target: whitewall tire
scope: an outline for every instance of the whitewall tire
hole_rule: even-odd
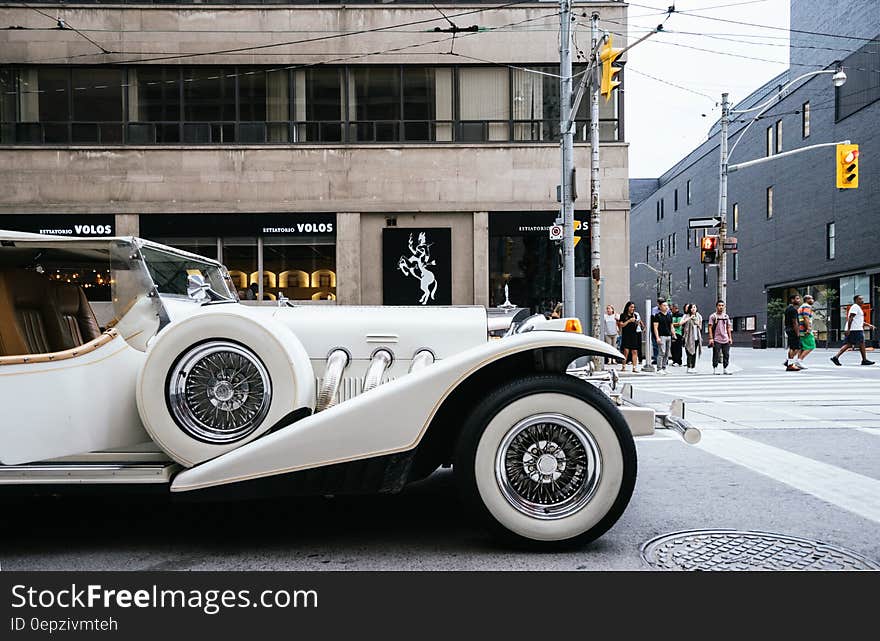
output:
[[[464,499],[488,525],[508,539],[548,547],[579,545],[593,540],[609,529],[623,512],[633,492],[636,473],[636,457],[633,439],[623,417],[604,394],[587,383],[566,375],[552,374],[527,376],[501,386],[482,401],[465,424],[457,445],[454,471]]]
[[[145,365],[138,378],[137,391],[138,410],[145,428],[153,440],[176,461],[188,467],[215,457],[259,437],[295,410],[302,408],[307,399],[314,399],[314,379],[308,358],[302,345],[289,329],[269,318],[256,320],[240,313],[212,312],[194,316],[166,328],[150,344]]]

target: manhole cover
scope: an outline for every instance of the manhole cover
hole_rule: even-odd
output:
[[[762,532],[730,530],[691,530],[658,536],[644,544],[641,551],[642,558],[654,568],[664,570],[743,571],[752,570],[880,570],[880,564],[848,550],[819,542],[788,536]]]

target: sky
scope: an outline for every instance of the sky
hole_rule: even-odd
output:
[[[637,0],[629,3],[628,18],[629,35],[631,43],[662,22],[664,30],[627,52],[625,87],[625,138],[630,143],[629,160],[631,178],[656,178],[706,139],[710,127],[720,116],[721,93],[727,91],[733,104],[788,68],[789,0],[677,0],[674,4],[677,12],[693,12],[693,16],[675,12],[667,19],[665,14],[657,15],[666,10],[673,0]],[[716,19],[739,21],[778,29],[733,24]],[[623,30],[624,26],[608,25]],[[741,56],[764,59],[752,60]]]

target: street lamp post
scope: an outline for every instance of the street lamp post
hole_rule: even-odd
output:
[[[724,246],[727,236],[727,190],[729,173],[748,164],[744,163],[739,166],[730,167],[729,158],[749,128],[773,105],[787,95],[788,89],[800,81],[813,76],[824,74],[832,74],[832,83],[836,88],[845,84],[847,78],[841,67],[834,70],[820,70],[806,73],[789,82],[772,97],[760,105],[747,109],[731,110],[727,92],[722,93],[721,114],[719,185],[719,216],[720,220],[719,235],[720,252],[719,273],[717,281],[717,299],[726,303],[727,285],[727,253]],[[728,133],[731,114],[739,115],[754,112],[758,112],[740,133],[733,146],[728,149]],[[785,156],[827,145],[823,144],[810,146],[789,152]]]

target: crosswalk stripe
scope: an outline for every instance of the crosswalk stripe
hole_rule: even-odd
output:
[[[880,481],[869,477],[789,452],[785,450],[720,430],[705,430],[700,443],[695,446],[714,455],[747,468],[872,521],[880,523]]]

